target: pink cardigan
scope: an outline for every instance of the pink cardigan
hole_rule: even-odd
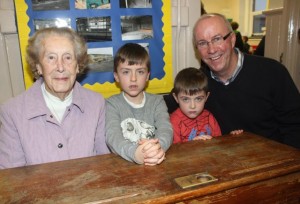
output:
[[[60,125],[47,107],[41,91],[41,86],[43,79],[41,78],[35,82],[32,87],[20,95],[12,99],[2,106],[0,112],[0,119],[2,124],[0,127],[0,168],[8,168],[35,164],[58,161],[109,153],[108,149],[105,142],[105,100],[101,95],[84,88],[77,82],[74,84],[72,104],[67,109]]]

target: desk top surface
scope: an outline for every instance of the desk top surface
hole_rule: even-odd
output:
[[[98,156],[31,166],[0,170],[0,203],[87,203],[91,204],[102,203],[158,203],[175,202],[186,198],[191,199],[196,196],[201,196],[226,190],[295,172],[300,172],[300,151],[295,149],[249,133],[219,137],[206,141],[195,141],[182,144],[172,145],[166,155],[166,160],[158,166],[147,166],[134,164],[126,161],[116,155],[112,154]],[[199,173],[206,172],[219,180],[210,183],[184,189],[175,182],[176,178]]]

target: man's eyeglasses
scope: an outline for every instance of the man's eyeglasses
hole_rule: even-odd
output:
[[[218,46],[216,45],[221,45],[230,35],[233,32],[229,32],[229,33],[224,36],[225,37],[221,36],[217,36],[213,38],[209,43],[209,41],[202,40],[197,42],[196,44],[198,48],[203,49],[209,48],[208,47],[210,42],[212,45]]]

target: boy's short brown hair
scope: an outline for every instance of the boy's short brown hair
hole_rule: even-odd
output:
[[[172,91],[176,96],[181,92],[182,92],[189,95],[193,95],[202,91],[208,92],[208,83],[207,76],[199,69],[193,67],[189,67],[182,70],[178,73],[175,79],[174,83],[174,87]]]
[[[117,67],[118,67],[120,63],[128,62],[128,65],[135,65],[146,64],[148,72],[150,72],[150,58],[148,53],[146,49],[142,46],[136,43],[128,43],[124,45],[117,51],[117,52],[114,58],[114,72],[117,72]]]

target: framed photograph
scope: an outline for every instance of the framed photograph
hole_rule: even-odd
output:
[[[109,9],[110,7],[110,0],[75,0],[75,8],[78,9]]]
[[[96,48],[88,49],[88,53],[90,57],[91,61],[91,62],[88,66],[87,72],[113,72],[113,49],[110,47],[107,48]]]
[[[37,30],[49,27],[67,27],[71,28],[71,19],[69,18],[58,18],[54,19],[34,19],[34,31],[38,31]]]
[[[69,1],[67,0],[48,0],[50,1],[44,0],[32,0],[32,10],[35,11],[41,11],[58,10],[69,10],[70,8]]]
[[[111,41],[112,39],[111,19],[108,15],[103,17],[90,17],[92,18],[84,17],[76,18],[76,29],[77,33],[83,37],[86,41],[87,42],[94,42]]]
[[[92,61],[88,66],[87,70],[84,74],[79,76],[77,80],[85,87],[100,93],[106,98],[121,91],[116,84],[113,75],[113,58],[118,49],[127,42],[138,43],[146,47],[149,53],[151,62],[151,68],[150,79],[146,89],[149,93],[167,93],[173,88],[172,65],[172,57],[171,12],[171,1],[163,0],[98,0],[15,0],[16,17],[19,34],[25,85],[28,89],[32,84],[34,79],[26,62],[26,48],[28,39],[38,30],[48,27],[68,27],[74,30],[86,40],[88,48],[88,53]]]
[[[152,20],[152,16],[150,15],[146,15],[142,16],[121,16],[121,22],[122,36],[122,40],[140,40],[153,38]]]
[[[151,8],[152,6],[152,0],[120,0],[120,7],[123,8]]]

